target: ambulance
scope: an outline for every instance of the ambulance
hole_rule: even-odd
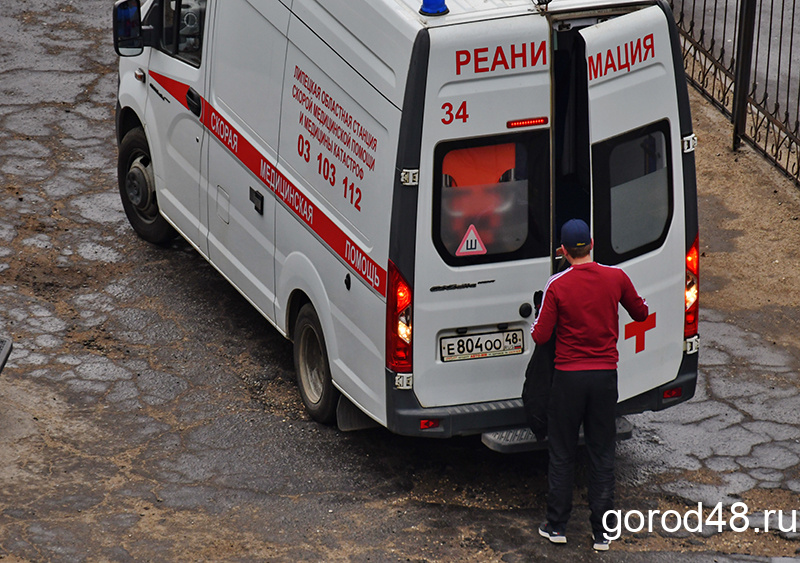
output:
[[[560,266],[558,233],[563,222],[578,216],[592,226],[595,260],[624,268],[650,306],[651,316],[641,324],[620,313],[619,415],[671,407],[693,397],[698,372],[698,225],[693,133],[679,37],[670,9],[663,0],[118,0],[113,9],[114,45],[120,57],[116,130],[119,149],[119,188],[125,213],[139,237],[163,246],[180,234],[293,344],[298,390],[312,419],[348,430],[377,424],[401,435],[440,437],[481,434],[486,445],[503,452],[528,448],[521,395],[525,369],[531,354],[532,296]]]

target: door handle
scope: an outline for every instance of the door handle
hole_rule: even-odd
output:
[[[249,197],[250,201],[254,204],[254,208],[259,215],[264,215],[264,195],[250,187],[249,192]]]
[[[199,118],[202,112],[202,98],[194,89],[190,87],[186,95],[186,100],[189,110]]]

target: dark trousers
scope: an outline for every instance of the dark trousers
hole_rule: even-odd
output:
[[[563,371],[556,369],[553,378],[548,411],[549,465],[548,481],[549,489],[547,500],[547,520],[555,530],[564,533],[572,508],[572,495],[580,425],[584,426],[585,443],[588,451],[590,466],[588,489],[588,500],[591,513],[590,520],[595,535],[604,531],[602,523],[603,513],[614,508],[615,476],[614,471],[616,434],[615,413],[618,396],[616,370],[592,371]]]

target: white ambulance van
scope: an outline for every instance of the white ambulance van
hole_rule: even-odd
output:
[[[135,231],[148,242],[165,245],[178,232],[293,343],[299,391],[312,418],[355,429],[367,420],[404,435],[445,437],[481,433],[489,446],[506,452],[522,446],[506,432],[526,425],[520,394],[531,351],[532,295],[558,267],[558,234],[564,221],[579,216],[592,226],[597,262],[623,267],[650,305],[651,317],[636,324],[622,310],[620,322],[620,414],[662,409],[692,398],[697,376],[697,292],[698,226],[692,128],[678,33],[664,0],[171,0],[119,0],[114,7],[115,48],[121,56],[117,113],[119,184],[124,209]]]

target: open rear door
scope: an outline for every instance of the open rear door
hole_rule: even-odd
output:
[[[651,315],[645,323],[634,323],[623,309],[620,314],[619,369],[620,402],[674,379],[678,373],[683,350],[685,247],[681,147],[675,61],[670,39],[670,19],[659,6],[651,6],[580,30],[584,41],[588,75],[589,136],[592,177],[592,219],[596,261],[604,264],[620,266],[627,272],[639,292],[649,303]]]
[[[533,317],[529,308],[534,291],[543,288],[550,274],[550,101],[549,30],[546,19],[533,14],[523,17],[479,21],[431,29],[424,128],[421,152],[414,283],[413,393],[422,409],[481,404],[480,412],[507,411],[520,396],[525,370],[532,348],[529,331]],[[484,72],[483,56],[489,61]]]

